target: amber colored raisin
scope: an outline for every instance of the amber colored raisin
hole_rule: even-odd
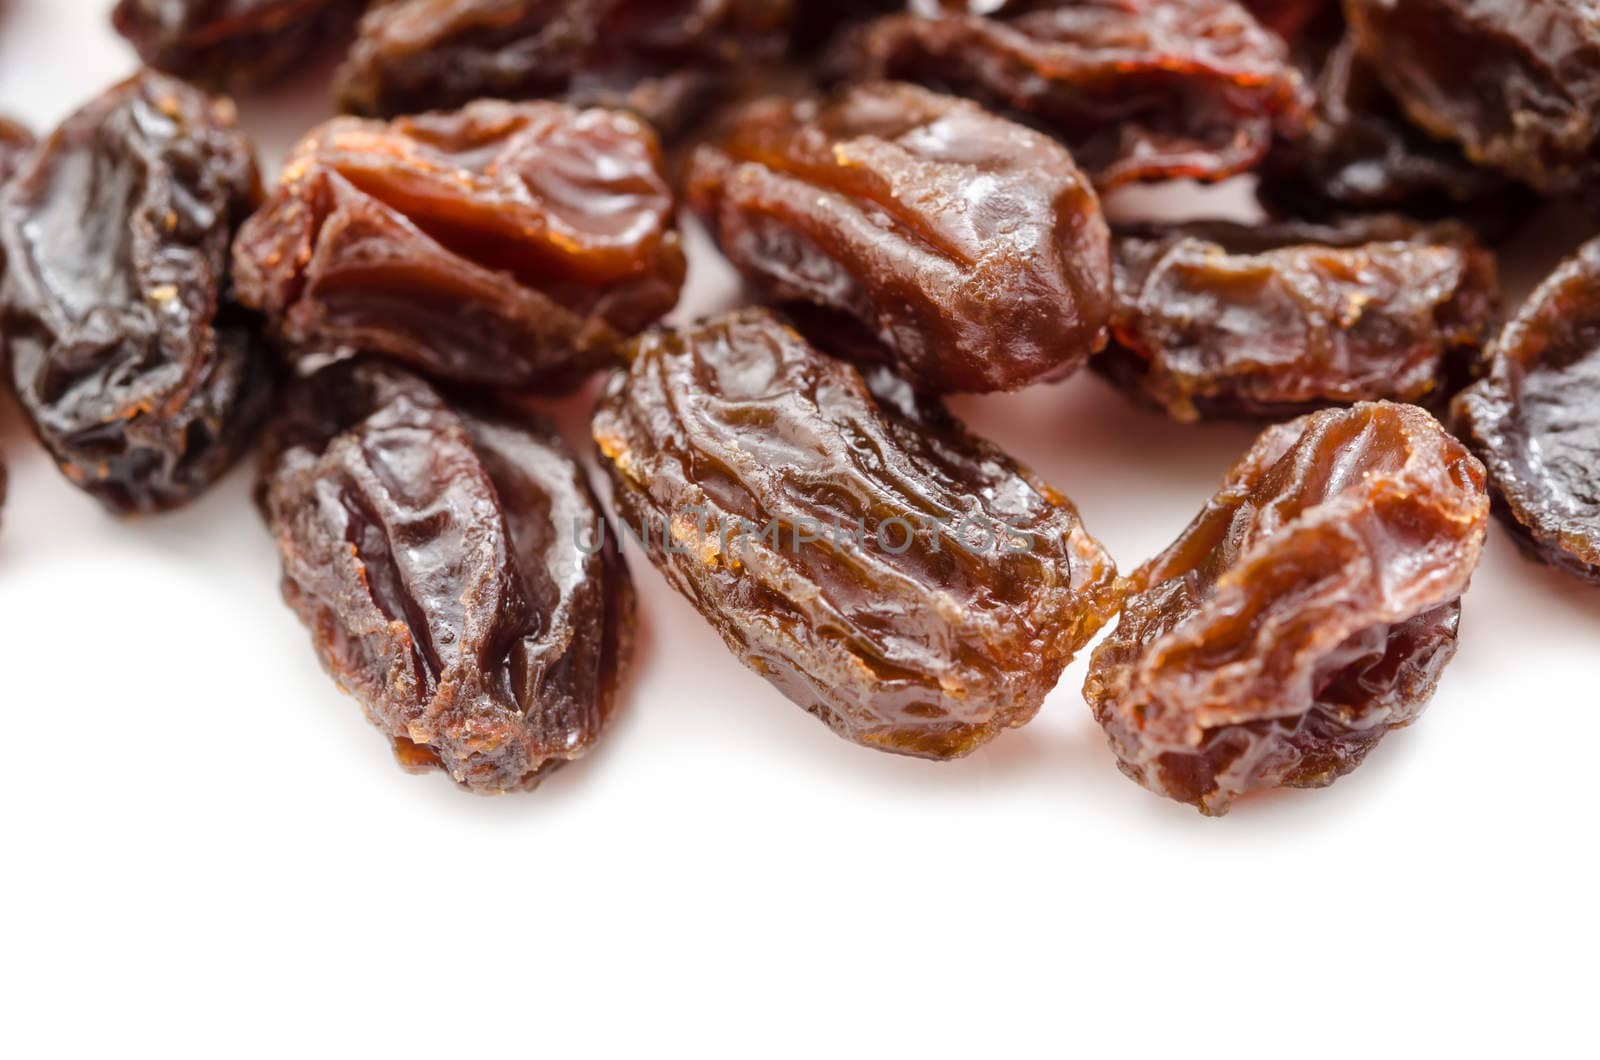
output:
[[[119,0],[111,15],[116,30],[132,42],[142,58],[152,66],[214,88],[240,91],[259,87],[276,80],[320,54],[325,43],[343,37],[353,25],[366,0]]]
[[[405,370],[374,360],[342,360],[293,385],[268,436],[258,496],[283,561],[283,595],[308,627],[324,666],[392,742],[402,766],[442,769],[465,788],[486,793],[532,788],[555,767],[588,753],[611,719],[631,649],[635,597],[626,567],[584,473],[552,428],[475,409],[453,410],[432,387]]]
[[[566,390],[607,360],[621,342],[675,306],[686,267],[674,225],[674,202],[654,135],[631,114],[544,102],[516,104],[485,100],[458,111],[383,122],[339,118],[311,132],[295,150],[267,203],[242,229],[234,252],[240,299],[264,311],[291,344],[344,345],[397,357],[436,377],[474,384]]]
[[[857,85],[826,102],[768,99],[743,108],[726,135],[694,152],[685,193],[734,265],[772,301],[814,307],[822,332],[857,329],[880,344],[879,354],[919,386],[933,392],[1003,390],[1067,374],[1103,344],[1110,291],[1109,236],[1094,192],[1061,145],[969,103],[904,84]]]
[[[1482,466],[1425,411],[1409,404],[1369,403],[1318,413],[1268,429],[1228,475],[1222,488],[1171,547],[1133,573],[1120,623],[1093,655],[1084,692],[1127,775],[1157,793],[1220,815],[1238,795],[1268,787],[1323,787],[1357,767],[1385,733],[1418,717],[1456,647],[1459,600],[1481,556],[1489,508]]]
[[[1415,122],[1434,136],[1459,143],[1473,161],[1501,169],[1546,194],[1593,192],[1600,168],[1600,24],[1600,9],[1590,0],[1347,0],[1347,14],[1363,55]]]
[[[250,145],[236,127],[232,104],[209,98],[182,82],[148,71],[107,91],[71,117],[29,157],[0,198],[0,242],[7,264],[0,292],[0,329],[10,350],[10,381],[36,432],[67,476],[115,512],[143,512],[180,505],[211,485],[247,444],[270,395],[273,363],[262,341],[260,319],[236,305],[229,290],[228,245],[237,227],[260,199],[260,182]]]
[[[1584,245],[1539,286],[1491,346],[1487,376],[1458,397],[1453,408],[1457,431],[1486,465],[1498,515],[1528,553],[1579,577],[1600,585],[1600,238]]]
[[[1288,60],[1286,45],[1230,0],[1059,0],[1025,5],[1016,15],[887,16],[853,35],[833,61],[835,70],[851,77],[915,80],[1019,114],[1063,139],[1101,190],[1133,182],[1185,177],[1212,182],[1252,168],[1265,155],[1275,133],[1291,138],[1303,131],[1311,100],[1300,74]]]
[[[871,748],[931,758],[958,757],[1033,716],[1069,661],[1116,609],[1115,571],[1110,558],[1085,531],[1071,502],[903,385],[897,400],[875,399],[857,368],[819,352],[765,310],[750,310],[684,329],[647,332],[633,347],[631,369],[614,377],[595,414],[594,436],[612,477],[618,513],[669,581],[696,606],[740,659],[841,735]]]
[[[1323,405],[1374,399],[1438,402],[1467,373],[1496,319],[1500,295],[1494,258],[1461,225],[1424,225],[1382,216],[1330,226],[1306,225],[1249,226],[1212,222],[1127,230],[1116,238],[1116,292],[1112,346],[1094,365],[1127,390],[1183,421],[1215,416],[1285,416]]]

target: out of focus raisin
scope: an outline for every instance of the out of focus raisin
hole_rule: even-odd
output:
[[[294,384],[268,437],[258,495],[284,564],[283,595],[311,631],[322,664],[391,740],[401,764],[412,769],[441,768],[467,789],[487,793],[533,788],[552,769],[591,750],[612,716],[630,652],[635,600],[626,567],[582,470],[553,430],[475,410],[455,411],[427,383],[397,367],[359,359],[342,361]]]
[[[1134,573],[1119,626],[1094,653],[1084,692],[1127,775],[1157,793],[1221,815],[1240,794],[1267,788],[1325,786],[1357,767],[1384,734],[1418,717],[1455,649],[1460,599],[1481,555],[1489,507],[1482,466],[1425,411],[1410,405],[1375,403],[1322,412],[1268,429],[1229,474],[1222,488],[1172,546]]]
[[[344,36],[353,25],[366,0],[119,0],[111,15],[117,31],[133,43],[142,58],[152,66],[213,88],[241,91],[262,86],[277,79],[319,54],[324,43]]]
[[[574,385],[613,354],[619,342],[653,322],[676,304],[686,265],[674,226],[674,202],[654,135],[631,114],[544,102],[516,104],[482,100],[458,112],[430,114],[387,123],[344,117],[316,129],[296,148],[267,204],[242,228],[234,253],[240,298],[266,312],[278,332],[293,344],[344,345],[398,357],[437,377],[466,383],[561,390]]]
[[[28,151],[32,148],[34,141],[32,134],[25,126],[0,116],[0,186],[3,186],[20,166]]]
[[[72,116],[28,158],[0,199],[0,244],[7,264],[0,292],[0,329],[10,349],[10,380],[34,429],[69,478],[116,512],[140,512],[172,507],[191,499],[220,475],[248,442],[269,397],[272,373],[258,318],[235,303],[229,288],[228,246],[236,229],[261,198],[260,182],[250,145],[236,127],[233,106],[160,74],[147,72],[114,87]]]
[[[1116,610],[1113,562],[1084,529],[1071,502],[901,383],[876,399],[855,367],[820,353],[765,311],[752,310],[685,329],[650,332],[634,343],[631,369],[612,380],[595,415],[594,437],[609,466],[620,516],[670,582],[696,606],[740,659],[842,736],[876,749],[940,759],[961,755],[1032,717],[1072,656]]]

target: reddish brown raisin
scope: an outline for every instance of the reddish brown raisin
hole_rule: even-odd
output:
[[[820,353],[765,311],[752,310],[685,329],[650,332],[634,345],[631,370],[614,378],[596,413],[593,434],[609,465],[620,515],[664,574],[708,619],[739,658],[841,735],[876,749],[940,759],[962,755],[1033,716],[1072,656],[1116,610],[1115,568],[1065,498],[905,387],[876,399],[855,367]]]
[[[346,35],[366,0],[119,0],[111,15],[117,31],[132,42],[142,58],[152,66],[214,88],[245,91],[274,81],[321,53],[323,44]]]
[[[1588,581],[1600,584],[1600,241],[1590,241],[1555,270],[1532,295],[1491,346],[1488,376],[1459,396],[1453,408],[1458,431],[1487,466],[1498,515],[1530,554]]]
[[[1133,574],[1119,626],[1094,653],[1084,692],[1127,775],[1157,793],[1221,815],[1240,794],[1271,787],[1323,787],[1357,767],[1386,732],[1409,723],[1422,712],[1456,646],[1459,600],[1481,555],[1489,506],[1482,466],[1424,411],[1409,405],[1375,403],[1319,413],[1268,429],[1229,474],[1222,488],[1172,546]]]
[[[1112,347],[1094,363],[1121,386],[1183,421],[1214,416],[1284,416],[1326,404],[1385,398],[1418,402],[1443,398],[1476,357],[1497,316],[1498,288],[1494,258],[1460,225],[1421,226],[1390,216],[1332,225],[1245,226],[1214,222],[1130,230],[1116,238],[1116,296]]]
[[[293,344],[345,345],[398,357],[439,378],[477,384],[566,390],[608,359],[621,340],[652,323],[676,303],[686,267],[674,225],[674,202],[655,138],[635,117],[550,103],[510,104],[485,100],[458,111],[383,122],[339,118],[313,131],[296,149],[275,192],[241,232],[234,252],[240,298],[266,312],[279,332]]]
[[[809,319],[825,332],[858,330],[879,344],[878,354],[922,388],[937,392],[1011,389],[1074,371],[1103,343],[1110,291],[1109,238],[1094,192],[1061,145],[967,103],[904,84],[860,85],[824,103],[769,99],[746,107],[718,143],[697,149],[689,169],[687,195],[736,267],[774,301],[813,308]]]
[[[284,597],[307,625],[324,666],[392,742],[401,764],[413,769],[440,768],[467,789],[487,793],[533,788],[552,769],[589,751],[611,720],[630,651],[634,596],[626,568],[583,472],[554,431],[478,410],[453,410],[421,379],[380,361],[342,361],[294,385],[268,437],[259,496],[284,564]]]

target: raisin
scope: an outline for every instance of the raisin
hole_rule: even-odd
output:
[[[353,25],[366,0],[119,0],[111,15],[115,27],[150,65],[212,88],[240,91],[262,87],[283,77],[322,52],[324,42],[344,36]]]
[[[1590,582],[1600,584],[1600,392],[1600,238],[1583,245],[1542,283],[1490,346],[1487,376],[1459,396],[1453,408],[1457,431],[1487,466],[1497,513],[1527,553]]]
[[[902,83],[855,86],[827,102],[764,100],[743,108],[725,137],[694,152],[685,193],[738,269],[775,301],[813,307],[816,323],[830,331],[857,330],[882,345],[876,352],[927,391],[992,391],[1065,375],[1103,345],[1110,298],[1109,236],[1094,192],[1061,145],[970,104]]]
[[[1242,5],[1261,25],[1277,34],[1293,47],[1317,27],[1328,21],[1336,21],[1340,7],[1339,0],[1241,0]]]
[[[918,81],[1016,113],[1062,138],[1101,190],[1133,182],[1185,177],[1212,182],[1252,168],[1265,155],[1275,131],[1289,138],[1300,134],[1307,120],[1311,98],[1281,39],[1263,29],[1232,0],[1057,0],[1026,5],[1020,13],[1001,17],[897,15],[878,20],[850,38],[831,65],[850,76]]]
[[[1220,816],[1237,795],[1270,787],[1323,787],[1357,767],[1385,733],[1418,717],[1456,647],[1460,597],[1482,553],[1489,507],[1482,466],[1425,411],[1410,405],[1371,403],[1318,413],[1268,429],[1229,474],[1222,488],[1172,546],[1133,574],[1119,626],[1094,652],[1084,692],[1127,775],[1157,793]]]
[[[1410,118],[1432,135],[1459,143],[1472,161],[1500,169],[1548,195],[1591,191],[1600,173],[1600,125],[1593,117],[1600,109],[1600,14],[1592,3],[1505,0],[1347,0],[1347,13],[1360,50],[1374,71],[1401,102]]]
[[[248,443],[270,396],[273,374],[259,319],[233,302],[227,270],[229,240],[262,195],[252,148],[236,127],[232,103],[211,99],[182,82],[148,71],[111,89],[72,116],[30,156],[0,199],[0,243],[7,265],[0,293],[0,330],[10,345],[10,380],[33,427],[66,475],[113,511],[128,513],[165,509],[184,503],[212,484]]]
[[[1116,301],[1111,348],[1094,365],[1131,393],[1186,421],[1215,416],[1285,416],[1325,404],[1384,398],[1411,401],[1444,398],[1477,356],[1497,315],[1499,300],[1495,259],[1460,225],[1423,226],[1394,217],[1380,216],[1335,226],[1302,225],[1246,226],[1214,222],[1125,230],[1116,237]]]
[[[794,0],[390,0],[368,12],[338,83],[339,104],[346,111],[370,117],[462,106],[483,96],[514,100],[553,96],[582,105],[620,106],[635,111],[670,137],[713,101],[728,74],[782,57]]]
[[[635,599],[627,569],[582,469],[551,427],[474,408],[453,410],[431,386],[401,368],[360,358],[343,360],[295,383],[267,437],[258,497],[283,559],[283,596],[308,627],[325,668],[391,740],[402,766],[443,769],[462,787],[486,793],[532,788],[553,769],[590,751],[611,719],[631,649]]]
[[[595,414],[594,432],[626,530],[644,542],[658,569],[707,617],[737,657],[841,735],[871,748],[937,759],[959,756],[1032,717],[1070,659],[1116,610],[1113,562],[1086,532],[1070,502],[904,385],[880,402],[854,366],[820,353],[765,310],[751,310],[683,329],[649,332],[633,345],[631,369],[613,378]]]
[[[34,140],[30,131],[22,125],[0,116],[0,186],[4,185],[21,165],[28,152],[33,146]]]
[[[569,390],[613,354],[621,340],[653,322],[676,304],[686,268],[674,226],[674,200],[653,133],[630,114],[544,102],[513,104],[485,100],[456,111],[385,122],[339,118],[311,132],[293,153],[278,188],[240,233],[234,253],[240,298],[265,311],[279,333],[293,344],[345,345],[400,358],[439,378],[473,384]]]

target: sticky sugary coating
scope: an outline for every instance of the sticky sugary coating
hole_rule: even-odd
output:
[[[898,382],[875,396],[855,367],[820,353],[765,310],[751,310],[680,330],[650,332],[635,343],[631,369],[612,380],[594,417],[594,436],[611,475],[621,521],[647,545],[653,562],[717,630],[734,654],[846,739],[877,749],[932,758],[954,758],[1031,719],[1071,658],[1116,610],[1115,568],[1065,498]]]
[[[1455,650],[1460,598],[1482,553],[1489,507],[1482,465],[1420,408],[1387,402],[1321,412],[1268,429],[1228,475],[1222,488],[1172,546],[1132,574],[1120,623],[1093,655],[1084,692],[1126,774],[1154,792],[1219,816],[1238,795],[1267,788],[1325,786],[1357,767],[1385,733],[1418,717]]]
[[[590,486],[571,452],[549,426],[475,410],[452,410],[432,387],[407,371],[373,360],[341,361],[294,385],[268,435],[258,497],[283,559],[283,595],[307,625],[324,666],[392,742],[402,766],[443,770],[464,788],[483,793],[531,789],[551,770],[590,751],[611,720],[631,649],[635,599],[626,568]]]

